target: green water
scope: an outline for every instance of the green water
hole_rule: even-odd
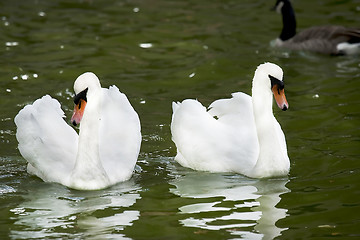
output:
[[[18,1],[0,1],[0,218],[0,239],[7,239],[213,239],[325,239],[334,237],[338,239],[355,239],[360,237],[360,170],[359,166],[360,148],[360,57],[333,57],[276,50],[269,47],[269,42],[277,36],[281,29],[281,17],[269,10],[274,1],[202,1],[178,1],[174,0],[144,1],[86,0],[50,1],[38,0]],[[58,98],[69,120],[73,106],[72,85],[77,76],[86,71],[93,71],[98,75],[105,87],[115,84],[126,94],[141,118],[143,141],[137,169],[131,180],[101,191],[84,192],[72,190],[57,184],[46,183],[26,173],[26,162],[18,152],[13,118],[23,106],[46,94]],[[196,172],[182,167],[173,161],[176,151],[170,136],[171,102],[195,97],[206,105],[219,98],[229,97],[231,92],[242,91],[250,94],[251,80],[256,66],[266,61],[278,63],[285,71],[286,93],[290,108],[286,113],[275,108],[275,114],[286,135],[291,165],[290,176],[280,179],[253,180],[236,174],[215,174]],[[360,20],[360,4],[358,0],[338,1],[294,1],[299,28],[329,23],[358,27]]]

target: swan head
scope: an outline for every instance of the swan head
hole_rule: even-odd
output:
[[[74,85],[74,90],[75,94],[74,101],[75,105],[73,114],[71,120],[72,124],[75,126],[80,123],[81,120],[83,116],[88,99],[88,96],[95,92],[99,89],[101,88],[100,82],[98,78],[94,73],[90,72],[87,72],[82,74],[75,80]]]
[[[264,91],[268,92],[272,92],[272,93],[279,108],[285,111],[290,107],[286,99],[285,93],[284,89],[285,87],[283,79],[283,71],[278,65],[268,62],[263,64],[259,65],[255,73],[254,80],[254,85],[258,85],[265,89]]]

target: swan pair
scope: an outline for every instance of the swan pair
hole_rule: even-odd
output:
[[[102,189],[129,179],[132,175],[140,149],[141,141],[140,119],[127,98],[117,87],[101,88],[99,80],[94,73],[84,73],[77,78],[74,84],[75,96],[74,100],[75,106],[71,122],[75,125],[80,124],[79,134],[63,120],[64,114],[58,101],[47,95],[24,107],[14,119],[17,127],[16,137],[19,143],[18,148],[21,154],[28,162],[27,171],[47,182],[56,182],[71,188],[82,190],[91,190]],[[234,172],[255,178],[288,175],[290,165],[287,153],[285,137],[272,111],[272,95],[274,95],[278,106],[284,111],[289,107],[284,93],[283,70],[273,63],[264,63],[258,67],[253,78],[252,97],[243,93],[234,93],[231,99],[218,100],[212,103],[208,112],[197,100],[185,100],[181,103],[173,103],[173,113],[171,125],[171,132],[177,148],[177,154],[175,158],[181,165],[197,170],[216,172]]]
[[[293,50],[302,50],[331,55],[349,55],[360,54],[360,28],[348,28],[341,26],[330,25],[324,26],[315,26],[302,31],[297,34],[296,31],[296,22],[295,13],[290,1],[291,0],[277,0],[274,9],[275,9],[282,14],[283,27],[280,36],[272,42],[272,45]]]

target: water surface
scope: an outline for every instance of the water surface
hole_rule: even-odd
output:
[[[273,1],[162,1],[94,1],[45,1],[41,0],[9,1],[0,2],[0,200],[1,239],[38,239],[61,238],[90,239],[261,239],[315,239],[335,237],[339,239],[357,238],[360,234],[359,200],[360,114],[360,64],[359,57],[333,57],[271,49],[268,44],[281,31],[281,17],[270,10]],[[77,76],[86,71],[93,71],[100,77],[103,86],[117,85],[128,97],[141,119],[143,139],[137,170],[131,180],[104,190],[87,192],[71,190],[58,184],[46,183],[26,173],[26,162],[18,152],[13,120],[19,109],[47,93],[60,101],[68,119],[71,115],[73,94],[72,85]],[[173,161],[176,151],[170,136],[171,102],[194,97],[206,105],[219,98],[229,97],[231,92],[240,91],[250,93],[251,81],[256,66],[266,61],[277,63],[285,72],[286,94],[291,108],[285,112],[275,109],[275,114],[286,135],[291,165],[290,176],[283,178],[258,180],[227,173],[222,174],[200,173],[182,167]],[[360,20],[360,4],[357,0],[340,1],[294,1],[299,28],[323,24],[339,24],[358,27]]]

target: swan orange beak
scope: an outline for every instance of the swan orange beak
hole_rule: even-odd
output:
[[[274,95],[276,103],[277,103],[278,107],[284,111],[286,111],[289,107],[289,105],[286,99],[284,91],[284,88],[280,89],[280,87],[276,84],[272,87],[272,91]]]
[[[81,98],[77,105],[75,105],[73,114],[71,120],[72,124],[75,126],[80,123],[81,120],[83,116],[86,104],[86,101],[82,99]]]

